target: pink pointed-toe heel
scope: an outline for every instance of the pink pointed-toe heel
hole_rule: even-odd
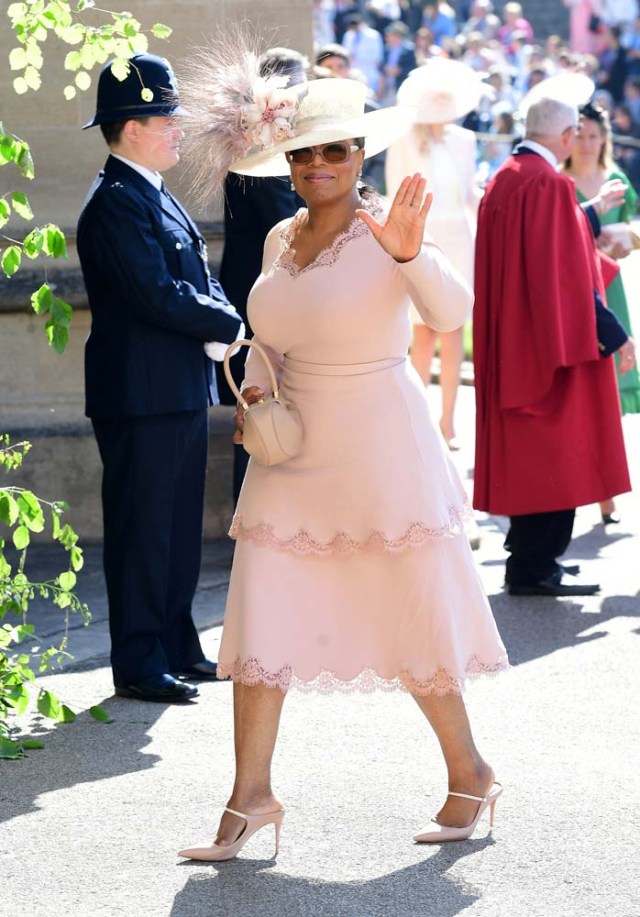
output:
[[[485,797],[479,797],[463,793],[451,792],[447,795],[476,801],[480,804],[473,820],[469,825],[462,827],[454,827],[439,824],[434,817],[432,823],[434,827],[429,826],[414,836],[414,841],[421,843],[441,843],[451,841],[467,840],[473,833],[485,809],[489,806],[490,818],[490,826],[493,827],[496,801],[502,792],[502,785],[495,782]]]
[[[239,837],[231,844],[225,846],[213,843],[207,846],[186,848],[178,852],[178,856],[205,861],[221,861],[233,859],[253,834],[263,827],[271,824],[275,825],[275,856],[279,851],[280,832],[285,813],[284,809],[262,814],[248,815],[225,806],[226,811],[244,820],[246,824]]]

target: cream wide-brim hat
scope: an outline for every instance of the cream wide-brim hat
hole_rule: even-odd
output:
[[[422,66],[410,72],[399,88],[397,95],[397,106],[411,110],[413,123],[432,124],[441,124],[455,122],[477,107],[486,88],[479,74],[466,64],[444,58],[435,57],[429,60]]]
[[[584,74],[567,71],[548,78],[535,85],[523,98],[517,108],[522,118],[526,118],[527,112],[531,105],[546,97],[576,107],[588,102],[595,90],[595,83],[589,77]]]
[[[363,113],[368,89],[364,84],[352,79],[326,78],[292,87],[302,95],[293,136],[277,143],[266,149],[258,150],[231,164],[228,171],[258,177],[282,176],[289,173],[289,164],[284,153],[291,150],[362,137],[365,141],[365,159],[381,152],[407,130],[408,122],[407,113],[396,107],[385,108]]]

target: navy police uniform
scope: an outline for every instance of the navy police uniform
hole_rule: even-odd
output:
[[[241,320],[208,270],[204,240],[187,213],[169,193],[122,160],[110,155],[86,202],[79,219],[77,245],[93,321],[85,350],[86,414],[91,418],[103,464],[104,564],[108,595],[114,686],[153,684],[170,673],[190,672],[205,659],[190,611],[200,569],[203,506],[208,437],[207,408],[218,401],[213,365],[203,350],[205,342],[231,343],[241,330]],[[117,86],[105,67],[98,90],[98,111],[91,125],[125,118],[175,113],[177,98],[167,107],[166,82],[174,79],[166,61],[148,55],[134,57],[135,78]],[[144,106],[140,101],[140,79],[152,82],[155,102]]]

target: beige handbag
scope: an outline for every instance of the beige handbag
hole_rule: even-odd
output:
[[[237,399],[244,413],[243,445],[246,451],[259,463],[266,466],[278,464],[297,455],[302,445],[302,425],[299,415],[294,406],[283,401],[279,394],[277,381],[270,360],[262,347],[257,342],[242,339],[234,342],[227,349],[224,359],[224,372],[230,388]],[[229,365],[230,359],[239,346],[248,346],[254,348],[262,357],[269,374],[272,391],[272,395],[267,395],[259,401],[250,405],[245,400],[234,382]]]

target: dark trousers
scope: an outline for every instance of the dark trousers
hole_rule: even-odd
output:
[[[208,416],[206,410],[163,415],[92,420],[103,465],[104,568],[108,595],[112,669],[115,686],[141,682],[158,674],[180,671],[205,658],[190,611],[199,575],[202,545],[202,522],[208,439]]]
[[[556,559],[565,553],[571,540],[575,514],[575,509],[544,513],[520,515],[510,517],[510,528],[505,541],[505,549],[511,553],[506,564],[506,583],[512,585],[532,585],[561,571]]]

